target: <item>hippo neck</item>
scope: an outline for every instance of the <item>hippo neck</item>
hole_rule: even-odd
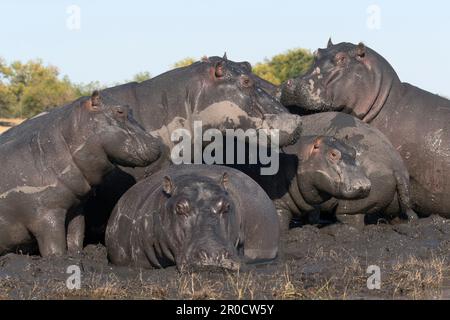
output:
[[[384,58],[374,51],[370,50],[371,67],[374,69],[373,72],[375,74],[374,81],[375,84],[372,91],[373,93],[370,97],[369,102],[363,102],[361,107],[355,106],[353,113],[364,122],[369,123],[373,121],[384,107],[390,104],[392,100],[398,99],[398,95],[401,90],[402,85],[398,76],[393,68]]]
[[[71,157],[72,163],[71,170],[79,170],[85,181],[91,187],[100,184],[104,176],[114,169],[114,165],[109,160],[102,146],[96,141],[96,137],[95,129],[89,120],[87,120],[88,114],[84,111],[81,103],[72,108],[68,117],[64,120],[63,127],[68,129],[62,132],[62,135]],[[96,154],[96,157],[92,157],[92,154]],[[87,135],[82,133],[88,132]]]

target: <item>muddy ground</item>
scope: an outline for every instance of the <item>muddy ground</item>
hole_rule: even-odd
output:
[[[174,267],[161,270],[137,270],[109,265],[103,245],[91,245],[86,247],[80,256],[49,258],[11,254],[0,258],[0,299],[450,299],[450,221],[434,216],[417,222],[389,225],[363,226],[355,219],[321,228],[310,226],[292,229],[282,238],[279,259],[268,265],[251,266],[248,270],[236,272],[225,272],[221,270],[205,270],[194,272],[181,273]],[[71,265],[79,265],[82,271],[81,290],[69,290],[66,285],[67,269]],[[381,290],[371,290],[367,289],[367,268],[371,264],[381,268]]]

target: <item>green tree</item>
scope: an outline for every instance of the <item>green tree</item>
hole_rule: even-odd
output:
[[[41,60],[33,60],[26,63],[16,61],[8,65],[2,61],[0,71],[0,104],[6,116],[31,117],[41,112],[50,108],[62,105],[77,98],[77,92],[67,77],[60,79],[58,69],[53,66],[44,66]]]
[[[133,81],[141,83],[139,82],[142,82],[151,79],[151,75],[150,72],[146,71],[142,72],[140,72],[135,75],[134,74]]]
[[[278,54],[270,59],[265,59],[264,63],[257,63],[253,68],[253,72],[264,79],[278,85],[289,79],[300,75],[306,72],[310,67],[313,60],[313,56],[310,51],[303,49],[292,49],[282,54]]]
[[[177,68],[184,67],[188,66],[192,64],[196,61],[194,58],[190,57],[183,59],[173,64],[173,68]]]

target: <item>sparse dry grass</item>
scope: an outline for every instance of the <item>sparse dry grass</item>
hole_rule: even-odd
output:
[[[431,296],[439,297],[444,286],[444,281],[448,279],[450,272],[450,268],[445,258],[434,256],[430,259],[425,260],[412,256],[402,261],[399,261],[392,266],[391,282],[396,285],[393,294],[393,298],[396,298],[401,295],[413,299],[420,299]]]

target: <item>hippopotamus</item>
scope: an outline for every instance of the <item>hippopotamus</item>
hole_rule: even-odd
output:
[[[275,202],[284,230],[288,226],[292,216],[304,224],[313,221],[317,222],[317,213],[321,213],[324,222],[329,222],[342,215],[364,214],[365,222],[369,224],[381,221],[391,221],[395,218],[413,219],[418,217],[411,208],[409,189],[410,189],[409,175],[402,158],[386,137],[378,130],[352,116],[343,113],[327,112],[302,117],[303,125],[303,135],[296,144],[285,147],[280,155],[280,170],[275,177],[251,175],[265,190]]]
[[[100,184],[104,176],[118,165],[131,167],[146,166],[157,160],[161,153],[159,139],[146,132],[133,118],[129,107],[119,104],[103,93],[94,92],[90,98],[83,98],[65,106],[57,108],[28,120],[0,135],[0,161],[2,165],[0,169],[0,254],[23,248],[32,247],[37,242],[40,254],[44,256],[65,254],[66,250],[79,250],[83,243],[83,220],[76,208],[87,197],[94,186]]]
[[[286,82],[282,87],[281,102],[286,105],[295,106],[302,110],[317,112],[330,111],[337,111],[350,114],[378,129],[385,134],[392,144],[400,153],[405,162],[411,178],[411,196],[413,209],[422,216],[437,214],[450,219],[450,145],[450,100],[423,90],[410,84],[401,82],[393,67],[378,53],[362,44],[341,43],[334,45],[330,40],[327,48],[318,50],[315,54],[315,60],[311,69],[304,75]]]
[[[192,133],[195,121],[202,121],[202,129],[215,128],[224,133],[229,129],[280,129],[279,146],[287,145],[295,142],[301,132],[301,117],[291,114],[280,102],[262,89],[246,62],[236,63],[226,58],[212,57],[203,59],[189,66],[175,69],[141,83],[130,83],[102,90],[119,101],[130,105],[137,120],[142,124],[146,131],[156,135],[163,140],[163,154],[159,160],[145,169],[117,170],[97,189],[96,196],[90,200],[86,207],[89,228],[93,230],[92,242],[103,241],[104,231],[108,217],[121,195],[139,180],[171,164],[170,151],[174,146],[170,136],[177,129],[183,128]]]
[[[145,268],[159,268],[175,265],[181,270],[204,266],[217,267],[235,270],[250,263],[261,263],[273,260],[277,257],[279,237],[279,226],[275,206],[260,186],[246,175],[238,170],[222,166],[194,165],[173,165],[139,182],[126,192],[115,207],[108,223],[106,234],[106,244],[109,260],[115,265]]]

